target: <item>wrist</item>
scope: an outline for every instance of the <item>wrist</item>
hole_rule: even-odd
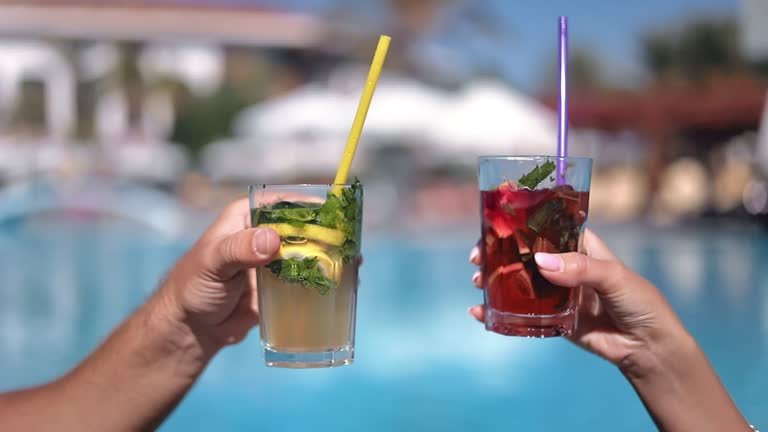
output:
[[[638,394],[660,430],[676,431],[680,430],[713,431],[748,431],[748,425],[717,376],[704,353],[690,334],[684,332],[676,337],[659,344],[653,344],[633,361],[622,366],[622,371]]]
[[[696,341],[685,329],[682,325],[677,326],[669,326],[675,329],[674,331],[666,331],[662,334],[650,337],[619,362],[618,367],[627,379],[634,383],[645,381],[655,381],[660,380],[669,382],[677,373],[684,373],[685,365],[691,362],[698,362],[702,358],[706,361],[701,350]]]
[[[205,337],[203,332],[193,323],[188,314],[167,287],[161,288],[147,304],[148,314],[147,323],[148,331],[159,336],[159,343],[165,355],[175,362],[175,369],[183,374],[197,376],[203,369],[220,348]]]

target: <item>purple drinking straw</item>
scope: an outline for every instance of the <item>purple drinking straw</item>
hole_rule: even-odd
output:
[[[558,186],[565,184],[565,175],[566,163],[565,159],[568,155],[568,107],[567,88],[568,36],[568,25],[566,16],[559,16],[559,84],[560,82],[558,113],[559,118],[558,129],[558,146],[557,173],[556,177]]]

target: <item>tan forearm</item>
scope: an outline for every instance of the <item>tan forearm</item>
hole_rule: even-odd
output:
[[[56,381],[46,385],[8,393],[0,394],[0,430],[4,431],[21,430],[32,432],[55,430],[59,428],[58,416],[51,413],[61,411],[60,407],[63,403],[61,381]]]
[[[719,379],[715,371],[700,348],[690,336],[670,353],[665,352],[658,355],[656,365],[648,373],[626,375],[661,431],[680,432],[695,431],[699,432],[742,431],[746,432],[751,430]]]
[[[157,295],[130,317],[90,356],[69,374],[48,385],[0,396],[0,430],[44,430],[77,431],[88,430],[121,431],[152,430],[163,420],[193,384],[211,356],[203,354],[200,344],[189,330],[177,322],[161,296]]]

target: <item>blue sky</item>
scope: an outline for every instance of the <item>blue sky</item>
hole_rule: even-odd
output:
[[[534,3],[528,2],[529,7],[511,7],[512,1],[497,0],[493,2],[502,5],[499,9],[515,31],[509,44],[512,56],[506,64],[511,77],[527,85],[535,84],[537,75],[552,61],[557,45],[557,31],[556,16],[560,14],[569,16],[570,41],[572,46],[577,45],[587,46],[599,53],[613,79],[621,80],[621,75],[626,74],[630,80],[641,73],[639,43],[640,36],[649,29],[671,25],[692,16],[704,14],[728,14],[735,15],[739,13],[739,0],[645,0],[633,2],[596,0],[545,0]]]
[[[633,2],[602,0],[540,0],[536,2],[508,0],[468,0],[490,10],[498,17],[504,29],[503,41],[499,44],[485,44],[463,33],[460,28],[444,27],[427,45],[426,50],[432,53],[451,53],[471,59],[472,63],[498,62],[508,79],[522,88],[533,89],[541,83],[546,67],[554,61],[557,44],[556,16],[563,14],[569,17],[571,46],[587,47],[595,51],[603,61],[609,79],[620,84],[630,84],[642,78],[641,56],[639,49],[639,37],[649,29],[678,24],[693,16],[719,14],[739,15],[742,0],[645,0]],[[314,13],[321,13],[333,5],[346,0],[269,0],[274,7],[298,9]],[[345,5],[374,9],[375,0],[346,1]],[[371,28],[372,33],[387,29]],[[448,60],[445,67],[452,67]]]

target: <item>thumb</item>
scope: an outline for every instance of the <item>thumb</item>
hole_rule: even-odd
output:
[[[624,287],[631,286],[637,282],[630,279],[636,276],[625,268],[619,261],[596,259],[583,254],[574,252],[561,254],[535,253],[535,260],[543,276],[554,284],[567,287],[577,287],[581,285],[592,287],[601,297],[615,295],[621,291]]]
[[[216,276],[224,280],[230,279],[240,270],[254,267],[268,263],[279,250],[281,243],[280,237],[274,230],[267,228],[254,228],[240,231],[225,237],[214,246],[213,251],[210,255],[209,267]]]

